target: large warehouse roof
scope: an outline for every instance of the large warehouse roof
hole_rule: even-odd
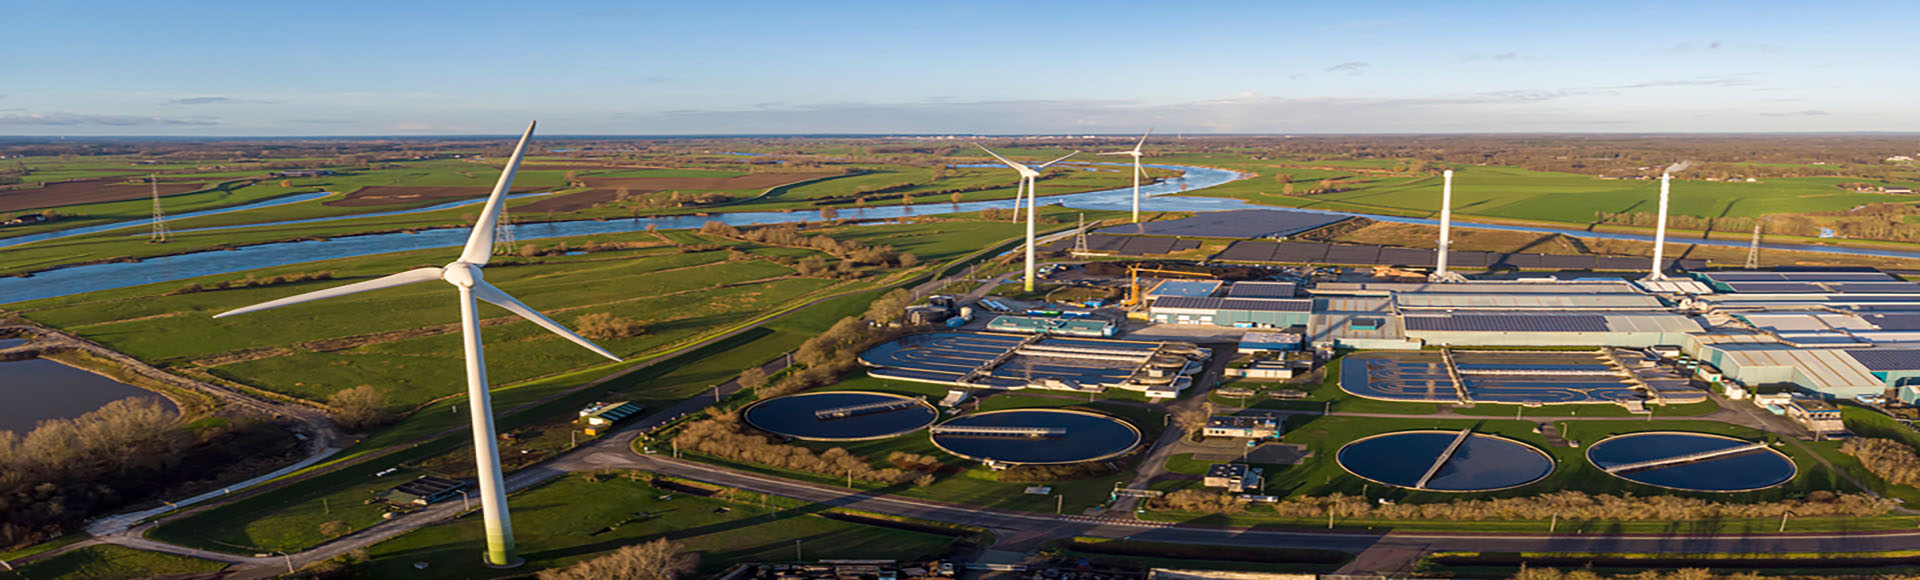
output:
[[[1099,233],[1130,235],[1178,236],[1246,239],[1289,236],[1351,219],[1349,216],[1279,209],[1259,209],[1206,212],[1182,219],[1122,225],[1101,229]]]
[[[1882,282],[1898,281],[1898,279],[1885,273],[1872,271],[1712,271],[1699,273],[1700,276],[1713,281],[1725,283],[1744,282],[1806,282],[1817,281]]]
[[[1852,350],[1846,351],[1850,356],[1869,370],[1877,372],[1900,371],[1911,371],[1920,370],[1920,350],[1898,349],[1876,349],[1874,350]]]
[[[1171,297],[1205,297],[1213,294],[1222,285],[1222,281],[1212,280],[1163,280],[1146,293],[1150,298]]]

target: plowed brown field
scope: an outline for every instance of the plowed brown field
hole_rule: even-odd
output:
[[[769,173],[720,178],[652,178],[640,177],[618,178],[583,178],[592,189],[577,193],[544,199],[514,209],[521,212],[566,212],[589,208],[613,200],[619,188],[624,186],[633,194],[678,190],[685,192],[720,190],[747,190],[762,189],[835,175],[839,173],[815,172],[811,173]]]
[[[130,184],[118,179],[97,179],[90,180],[56,183],[36,188],[0,190],[0,212],[53,207],[76,204],[116,201],[149,197],[152,188],[146,183]],[[161,195],[170,195],[203,189],[204,181],[180,183],[170,183],[163,179],[158,188]]]

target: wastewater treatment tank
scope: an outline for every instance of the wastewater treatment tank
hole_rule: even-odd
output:
[[[1588,449],[1587,458],[1596,467],[1613,475],[1636,483],[1685,491],[1731,492],[1757,490],[1781,484],[1793,478],[1798,468],[1789,457],[1763,443],[1712,434],[1684,432],[1647,432],[1618,435],[1598,442]]]
[[[890,393],[847,391],[830,391],[781,396],[756,403],[745,411],[744,419],[754,427],[780,435],[798,439],[840,441],[886,438],[916,431],[930,425],[937,418],[937,410],[920,399]]]
[[[1553,471],[1554,463],[1549,455],[1529,445],[1507,438],[1467,431],[1420,430],[1389,433],[1365,437],[1343,446],[1337,453],[1337,462],[1353,475],[1388,485],[1428,491],[1459,492],[1491,491],[1521,486],[1540,480]]]
[[[931,441],[944,451],[967,459],[1007,464],[1064,464],[1105,459],[1126,453],[1138,445],[1142,439],[1139,430],[1125,421],[1102,414],[1067,409],[1015,409],[971,414],[954,419],[930,429]]]

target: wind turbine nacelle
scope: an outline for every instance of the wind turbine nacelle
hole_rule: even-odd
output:
[[[442,279],[456,286],[471,288],[483,281],[482,271],[480,267],[463,261],[456,261],[443,268]]]

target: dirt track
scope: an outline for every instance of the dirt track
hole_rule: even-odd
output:
[[[0,190],[0,212],[6,212],[87,203],[93,203],[144,198],[151,195],[151,185],[144,183],[129,184],[124,179],[112,178],[55,183],[36,188]],[[163,178],[158,188],[161,195],[171,195],[204,189],[205,180],[197,180],[190,182],[171,182]]]
[[[354,207],[387,205],[428,201],[450,200],[461,198],[478,198],[486,196],[489,192],[488,188],[466,186],[450,187],[385,186],[368,186],[340,198],[323,202],[323,205],[339,207]],[[538,190],[521,188],[510,191],[516,194],[533,192]]]
[[[624,187],[634,194],[676,190],[688,192],[718,190],[749,190],[762,189],[834,175],[838,173],[815,172],[811,173],[764,173],[722,178],[583,178],[593,189],[563,196],[541,200],[524,206],[515,207],[518,212],[561,212],[581,210],[614,200],[619,188]]]

